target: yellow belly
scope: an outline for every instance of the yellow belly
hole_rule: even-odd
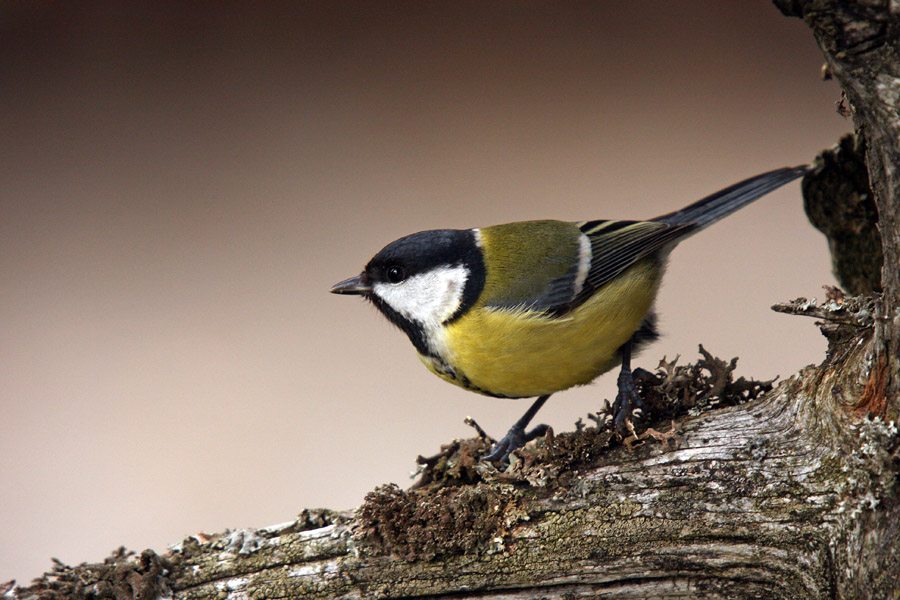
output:
[[[635,265],[596,292],[590,299],[573,311],[560,318],[547,317],[534,312],[487,308],[476,306],[462,318],[444,329],[445,361],[456,370],[456,379],[435,370],[429,359],[422,357],[426,365],[439,376],[458,385],[494,395],[513,397],[528,397],[549,394],[578,385],[586,384],[617,365],[619,358],[617,351],[637,329],[655,300],[661,268],[653,261],[647,260]]]

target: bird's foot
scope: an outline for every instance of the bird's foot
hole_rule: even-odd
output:
[[[618,392],[612,408],[613,423],[616,431],[624,438],[635,434],[633,420],[641,417],[644,407],[642,400],[635,385],[631,371],[623,369],[618,376]]]
[[[502,464],[508,462],[510,453],[522,447],[532,440],[545,434],[550,427],[545,424],[538,425],[526,433],[523,427],[517,425],[513,426],[503,438],[495,444],[490,453],[481,458],[481,461],[485,461]]]

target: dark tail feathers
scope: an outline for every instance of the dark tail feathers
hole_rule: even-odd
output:
[[[692,233],[694,233],[776,189],[800,177],[813,169],[808,164],[796,167],[776,169],[747,179],[732,185],[679,210],[656,217],[651,220],[674,224],[683,224],[692,223],[698,226]]]

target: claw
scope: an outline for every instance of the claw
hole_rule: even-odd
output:
[[[508,432],[494,447],[490,453],[480,460],[501,463],[507,462],[511,453],[536,438],[545,434],[549,427],[548,425],[539,425],[526,433],[525,428],[550,396],[546,395],[538,397],[523,416],[512,426]]]
[[[630,434],[635,435],[633,419],[639,419],[643,414],[644,408],[642,400],[637,390],[629,364],[630,354],[630,342],[623,354],[623,364],[617,380],[618,392],[612,408],[613,421],[616,431],[624,438]]]
[[[549,426],[544,423],[533,428],[531,431],[525,432],[523,428],[514,425],[509,431],[494,447],[490,453],[481,458],[482,461],[487,461],[497,463],[504,463],[508,462],[510,453],[522,447],[532,440],[542,436],[547,432]]]

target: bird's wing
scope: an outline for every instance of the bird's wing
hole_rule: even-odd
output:
[[[683,237],[696,227],[692,223],[672,224],[650,221],[592,221],[578,224],[580,229],[591,241],[591,265],[585,282],[596,289],[603,285],[637,261],[652,254]]]
[[[498,272],[491,279],[505,282],[502,287],[492,288],[487,284],[483,295],[484,305],[491,308],[507,309],[512,308],[541,312],[554,317],[563,316],[592,296],[597,290],[634,264],[683,237],[695,227],[691,224],[674,224],[646,221],[590,221],[581,223],[542,222],[540,237],[532,235],[531,251],[521,257],[507,252],[503,253],[501,259],[492,253],[490,263]],[[490,252],[494,240],[499,241],[504,233],[514,232],[514,228],[529,224],[513,224],[485,230],[486,252]]]
[[[551,310],[572,300],[579,273],[583,243],[581,231],[571,222],[545,220],[541,221],[520,222],[494,226],[480,230],[481,241],[488,273],[480,300],[485,307],[500,309],[523,309],[541,312]],[[586,268],[581,268],[583,279]]]
[[[591,248],[589,268],[582,284],[570,301],[555,308],[552,312],[562,315],[586,301],[600,288],[636,263],[675,243],[696,227],[692,224],[670,224],[661,222],[601,220],[577,223],[579,229],[589,239]]]
[[[547,293],[535,304],[552,314],[562,316],[587,300],[598,290],[639,261],[654,255],[766,194],[810,171],[812,167],[804,165],[799,167],[778,169],[749,178],[708,196],[680,210],[666,214],[649,221],[613,221],[601,220],[576,223],[577,229],[590,240],[590,263],[582,282],[576,273],[574,281],[570,272],[551,282],[547,287],[554,293]],[[586,257],[583,252],[581,256],[582,266]],[[566,299],[566,291],[572,294]]]

